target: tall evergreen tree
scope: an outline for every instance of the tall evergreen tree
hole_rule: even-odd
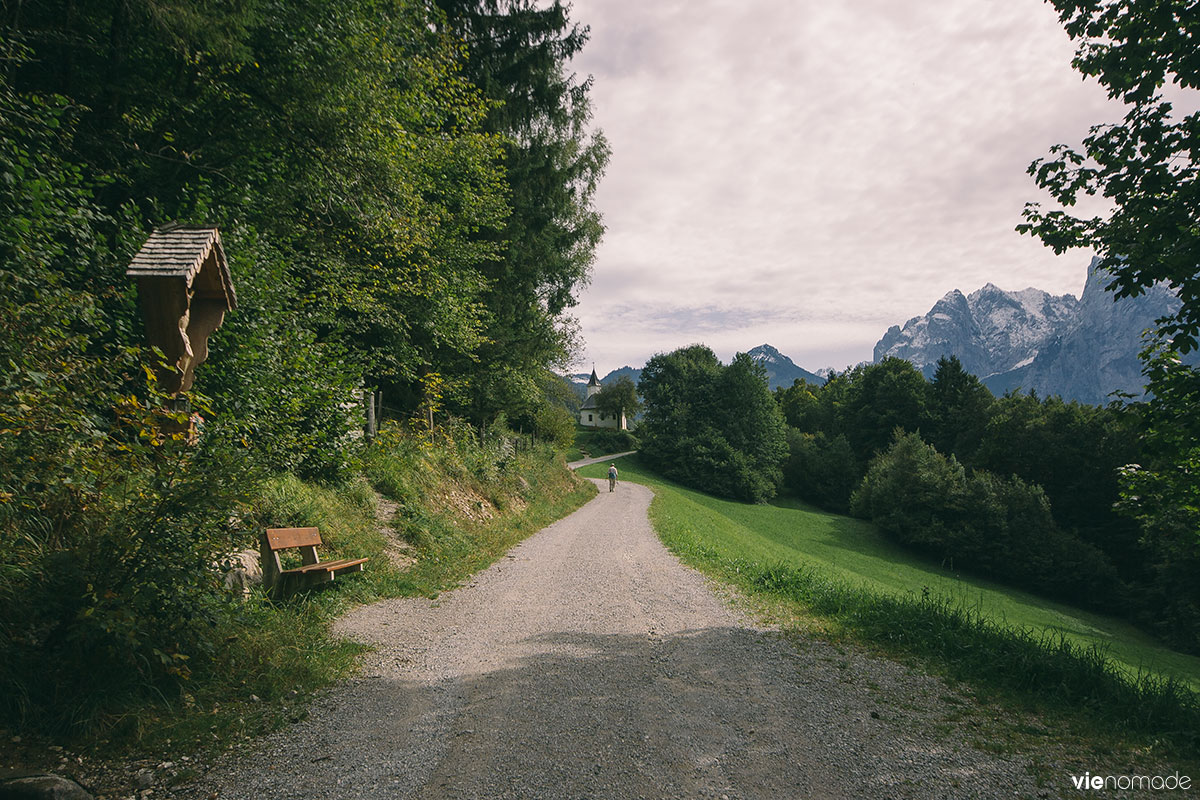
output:
[[[954,454],[960,461],[969,462],[971,455],[980,444],[987,421],[987,411],[994,398],[991,393],[977,377],[965,371],[957,357],[952,355],[938,360],[934,377],[930,385],[928,406],[930,443],[942,454]]]
[[[588,30],[570,21],[568,6],[559,0],[544,6],[529,0],[437,0],[451,30],[465,40],[468,51],[467,75],[492,103],[483,128],[503,139],[506,188],[512,212],[501,232],[485,236],[500,245],[500,258],[484,269],[491,286],[484,295],[489,314],[478,361],[462,365],[471,385],[459,400],[477,418],[504,411],[512,415],[526,413],[537,397],[535,376],[548,365],[565,365],[577,340],[569,314],[580,288],[586,284],[603,227],[592,200],[610,153],[602,133],[589,131],[591,78],[579,80],[568,64],[587,42]]]

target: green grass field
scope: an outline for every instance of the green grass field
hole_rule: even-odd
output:
[[[622,479],[646,484],[656,492],[650,515],[657,531],[669,547],[687,560],[691,551],[768,566],[782,563],[812,568],[825,577],[882,594],[920,596],[925,589],[956,604],[972,608],[985,617],[1013,628],[1057,632],[1072,643],[1100,648],[1114,665],[1132,677],[1140,671],[1174,678],[1200,691],[1200,658],[1171,651],[1123,621],[1083,611],[989,581],[956,573],[915,555],[886,540],[871,523],[820,511],[796,501],[782,500],[769,505],[752,505],[719,499],[680,486],[651,474],[633,458],[624,458],[620,465]],[[579,470],[586,477],[604,477],[604,464]]]

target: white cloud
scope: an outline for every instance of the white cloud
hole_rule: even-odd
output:
[[[866,360],[887,326],[924,312],[950,288],[970,291],[990,281],[1008,289],[1034,285],[1056,293],[1081,291],[1088,253],[1058,257],[1013,230],[1025,201],[1040,199],[1024,168],[1057,141],[1077,142],[1090,124],[1119,116],[1096,84],[1083,82],[1068,66],[1073,49],[1050,7],[1039,0],[844,0],[574,0],[573,18],[591,27],[592,40],[573,66],[582,74],[593,73],[595,123],[609,138],[614,155],[597,199],[609,230],[597,256],[593,281],[577,309],[589,347],[585,359],[603,368],[642,363],[652,353],[703,340],[725,357],[768,340],[808,368]]]

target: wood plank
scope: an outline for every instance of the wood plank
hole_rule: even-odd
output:
[[[300,574],[313,572],[341,570],[367,562],[370,558],[359,558],[355,559],[345,559],[327,562],[320,562],[283,571],[284,573],[291,574]]]
[[[290,548],[322,545],[318,527],[308,527],[306,528],[285,528],[267,529],[266,534],[269,545],[272,550],[277,550]]]
[[[365,557],[364,558],[348,559],[344,559],[340,561],[328,562],[330,566],[331,571],[362,571],[362,565],[370,559]]]

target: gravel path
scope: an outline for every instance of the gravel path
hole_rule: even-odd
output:
[[[362,675],[316,702],[308,719],[260,742],[253,751],[217,764],[183,796],[228,798],[886,798],[1038,797],[1023,762],[975,751],[948,719],[947,689],[939,682],[891,662],[843,651],[818,641],[795,645],[743,618],[662,546],[648,524],[649,489],[622,482],[614,494],[605,490],[575,514],[539,532],[466,586],[436,599],[397,599],[362,607],[340,620],[337,633],[373,644]]]
[[[573,470],[582,467],[598,463],[613,461],[633,454],[638,451],[632,450],[598,457],[590,458],[570,462],[566,465]]]

